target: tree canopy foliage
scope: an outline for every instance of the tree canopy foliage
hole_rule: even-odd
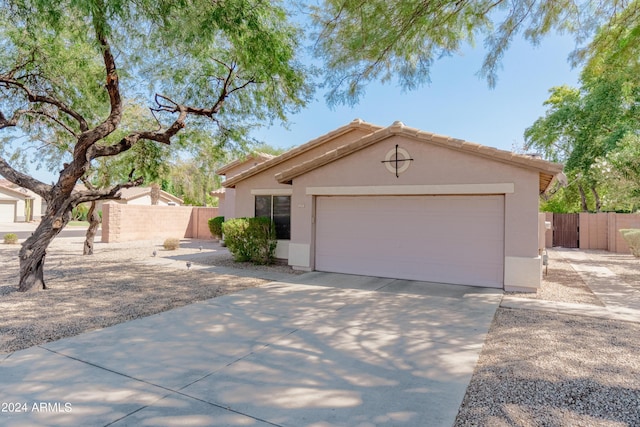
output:
[[[93,172],[98,161],[127,152],[150,142],[168,145],[187,127],[205,129],[223,143],[241,140],[255,120],[285,120],[288,114],[305,105],[310,95],[305,69],[297,59],[300,31],[290,23],[286,11],[279,2],[263,0],[136,0],[0,0],[0,130],[5,144],[0,161],[0,175],[42,196],[47,201],[47,211],[34,235],[24,243],[20,255],[21,267],[20,290],[44,286],[42,267],[47,246],[69,220],[72,208],[84,202],[114,197],[121,188],[138,184],[143,180],[132,171],[125,181],[106,188],[76,191],[75,184]],[[8,151],[7,140],[20,145],[20,139],[39,145],[38,159],[58,156],[66,160],[56,183],[45,184],[22,172],[10,162],[17,157]],[[124,113],[127,100],[150,106],[145,119],[128,122]]]
[[[538,43],[542,37],[553,31],[574,33],[578,44],[586,42],[600,25],[613,21],[618,23],[615,28],[628,42],[620,47],[621,39],[603,27],[591,49],[577,49],[573,58],[580,61],[597,50],[609,54],[612,43],[623,55],[632,55],[637,48],[638,30],[636,18],[638,3],[621,0],[611,0],[604,2],[593,2],[585,0],[543,0],[539,1],[521,0],[463,0],[454,2],[443,0],[425,2],[417,0],[400,0],[391,2],[384,0],[324,0],[310,11],[317,34],[315,53],[324,59],[329,90],[327,97],[330,103],[356,103],[364,92],[368,83],[377,80],[385,82],[396,78],[402,87],[409,90],[429,81],[431,67],[438,58],[458,53],[467,44],[473,45],[480,37],[486,49],[486,55],[478,73],[491,85],[495,85],[501,60],[514,38],[521,35],[533,43]],[[624,26],[629,20],[634,22],[635,29]],[[622,9],[627,15],[619,14]]]
[[[581,88],[572,88],[565,86],[552,88],[545,104],[548,108],[546,113],[524,132],[528,147],[539,149],[547,159],[564,162],[566,172],[572,185],[576,186],[578,192],[566,191],[560,194],[564,197],[579,194],[581,199],[580,210],[634,210],[640,208],[638,197],[640,192],[640,170],[635,156],[640,152],[640,73],[640,56],[626,55],[627,49],[605,55],[595,51],[581,73]],[[593,200],[586,198],[587,190],[593,194]]]

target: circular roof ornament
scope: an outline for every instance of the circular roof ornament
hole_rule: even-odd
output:
[[[388,151],[385,157],[385,161],[382,161],[389,172],[394,173],[397,177],[408,169],[412,160],[413,160],[407,150],[401,148],[396,144],[395,148]]]

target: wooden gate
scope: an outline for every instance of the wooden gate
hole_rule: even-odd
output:
[[[579,214],[563,214],[553,213],[553,246],[559,246],[567,248],[579,248]]]

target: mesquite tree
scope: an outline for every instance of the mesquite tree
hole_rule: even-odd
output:
[[[48,246],[70,220],[72,209],[80,203],[117,197],[119,189],[141,184],[133,171],[127,180],[105,189],[76,190],[76,183],[87,175],[97,160],[121,154],[145,140],[168,145],[185,126],[201,127],[228,139],[238,135],[251,123],[268,119],[286,119],[287,114],[305,104],[310,94],[303,67],[296,61],[298,32],[278,2],[254,0],[197,0],[183,1],[161,0],[0,0],[0,143],[0,174],[12,182],[37,193],[46,201],[46,211],[34,234],[24,242],[19,254],[20,269],[19,292],[46,288],[43,269]],[[22,152],[31,143],[39,144],[34,163],[58,154],[64,161],[56,182],[45,184],[25,173],[12,163],[16,158],[10,151]],[[149,101],[153,126],[138,128],[122,122],[125,98]]]

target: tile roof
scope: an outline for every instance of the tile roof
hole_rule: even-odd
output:
[[[484,158],[521,167],[539,172],[539,190],[542,194],[548,189],[556,176],[562,172],[563,168],[562,164],[550,162],[532,156],[514,153],[451,137],[432,133],[409,127],[398,121],[385,128],[357,120],[346,125],[254,167],[229,179],[223,183],[223,187],[233,187],[237,183],[251,176],[275,166],[350,130],[355,126],[367,126],[372,132],[358,139],[280,172],[275,175],[276,180],[281,183],[291,183],[293,179],[303,174],[367,147],[392,136],[399,135],[462,152],[469,153]]]
[[[241,181],[254,175],[284,162],[306,152],[355,129],[365,129],[373,132],[382,128],[380,126],[365,122],[359,119],[356,119],[346,125],[338,128],[332,131],[314,139],[302,145],[296,147],[278,156],[259,164],[224,181],[222,184],[225,188],[234,187],[236,183]]]

